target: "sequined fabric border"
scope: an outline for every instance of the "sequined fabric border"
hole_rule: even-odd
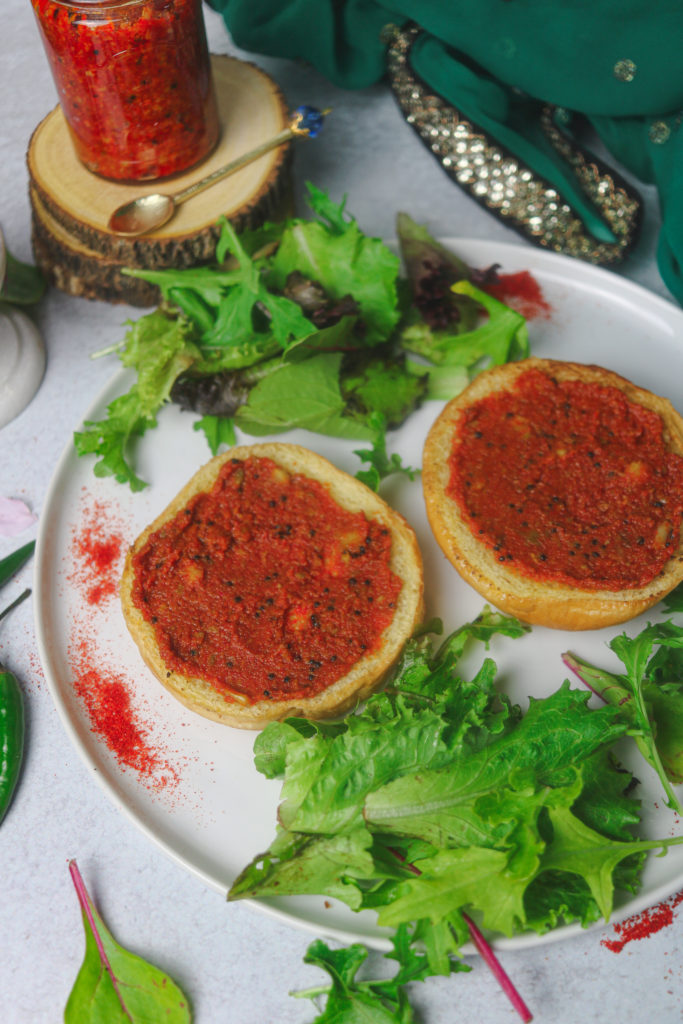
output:
[[[394,95],[406,119],[451,178],[483,206],[539,246],[595,264],[613,265],[622,261],[636,241],[642,217],[642,206],[637,193],[629,189],[618,175],[590,154],[585,154],[557,124],[559,109],[547,104],[541,109],[540,124],[550,143],[572,171],[580,188],[615,236],[615,242],[600,242],[588,230],[561,192],[442,98],[430,91],[411,69],[408,56],[420,30],[415,25],[400,30],[395,26],[388,26],[383,37],[387,45],[387,73]]]

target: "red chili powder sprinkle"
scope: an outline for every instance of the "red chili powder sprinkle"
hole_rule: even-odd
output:
[[[119,575],[119,561],[124,543],[122,535],[112,522],[110,513],[106,506],[100,502],[95,502],[84,511],[83,519],[73,541],[73,552],[76,565],[72,580],[82,585],[87,602],[92,605],[99,605],[108,597],[114,596],[117,591]]]
[[[73,626],[69,650],[75,692],[83,703],[93,732],[105,743],[123,769],[132,769],[155,790],[167,789],[179,782],[178,772],[153,745],[150,739],[150,731],[133,705],[131,683],[124,675],[104,665],[96,642],[98,618],[102,604],[117,592],[124,546],[123,528],[108,505],[94,501],[83,509],[81,521],[74,534],[72,547],[73,569],[68,581],[82,594],[90,608],[79,613]]]
[[[683,901],[683,890],[674,896],[638,914],[628,918],[613,927],[618,939],[603,939],[601,944],[613,952],[620,953],[629,942],[646,938],[672,924],[675,910]]]
[[[71,648],[72,667],[74,674],[74,689],[85,705],[93,732],[103,740],[122,768],[131,768],[150,781],[152,788],[162,789],[179,781],[176,771],[149,742],[148,731],[133,708],[127,682],[124,676],[110,669],[103,669],[95,663],[96,653],[88,640],[82,639]]]
[[[552,308],[544,297],[539,284],[529,271],[521,271],[516,273],[504,274],[498,274],[498,282],[486,284],[485,289],[487,293],[514,309],[528,320],[536,318],[549,319],[552,313]]]

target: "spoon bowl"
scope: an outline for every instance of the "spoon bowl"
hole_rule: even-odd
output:
[[[176,207],[176,202],[172,196],[158,193],[137,198],[119,207],[111,216],[109,222],[109,231],[119,235],[135,236],[163,226],[173,217]]]

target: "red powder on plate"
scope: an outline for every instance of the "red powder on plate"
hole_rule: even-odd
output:
[[[486,283],[485,290],[488,294],[514,309],[528,320],[539,318],[548,319],[552,313],[552,308],[545,299],[539,284],[529,271],[521,271],[516,273],[504,274],[499,274],[496,283]]]
[[[123,548],[123,538],[119,527],[112,522],[111,513],[103,503],[95,502],[84,511],[83,519],[74,536],[73,547],[75,570],[72,581],[78,583],[90,605],[100,605],[106,598],[116,595],[120,573],[119,561]]]
[[[131,768],[152,782],[153,788],[164,788],[171,782],[177,782],[177,776],[174,770],[149,742],[148,731],[133,708],[125,677],[113,671],[102,669],[96,662],[96,649],[87,640],[81,639],[71,650],[75,692],[82,699],[88,714],[93,732],[103,740],[122,768]]]
[[[683,901],[683,890],[669,899],[658,904],[615,925],[614,929],[617,939],[603,939],[601,944],[613,952],[620,953],[629,942],[645,939],[673,923],[675,910]]]
[[[115,512],[101,501],[93,501],[83,508],[82,517],[74,532],[71,553],[74,565],[68,579],[86,603],[86,610],[78,612],[73,627],[69,650],[75,692],[85,707],[93,733],[105,743],[122,769],[133,769],[155,791],[179,782],[178,774],[151,740],[149,727],[145,724],[141,710],[137,709],[132,698],[133,686],[121,673],[105,665],[98,644],[98,620],[103,613],[109,615],[109,602],[116,597],[125,550],[124,529]]]

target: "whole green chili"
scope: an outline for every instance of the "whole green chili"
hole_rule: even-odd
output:
[[[32,555],[35,548],[35,541],[31,541],[4,558],[0,560],[0,586],[10,579]]]
[[[23,695],[16,677],[0,665],[0,823],[4,817],[10,805],[19,776],[23,758],[25,723]],[[35,542],[31,541],[4,558],[0,562],[0,587],[31,557],[35,548]],[[0,614],[1,619],[30,595],[30,590],[26,589],[7,607]]]
[[[18,682],[14,675],[0,666],[0,822],[3,819],[10,805],[19,775],[23,757],[24,737],[24,709],[23,696]]]

